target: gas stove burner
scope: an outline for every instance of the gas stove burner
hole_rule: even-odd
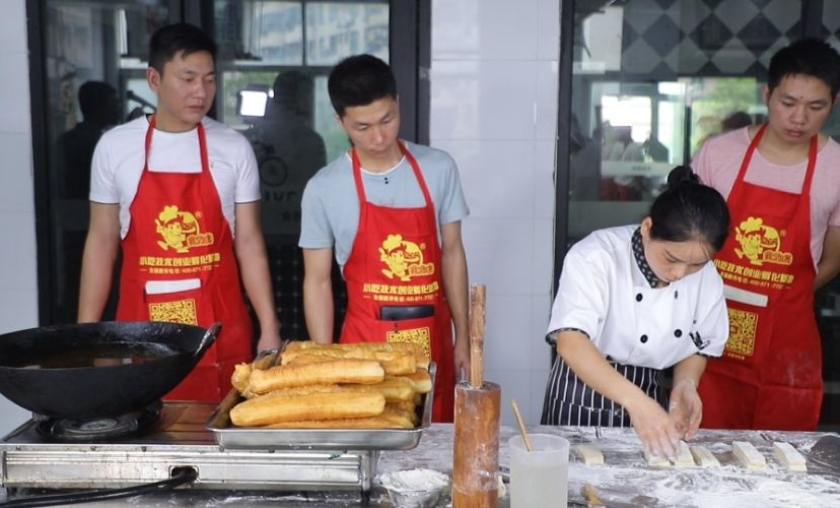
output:
[[[138,434],[147,429],[158,420],[162,406],[162,402],[158,401],[140,410],[131,412],[115,417],[97,418],[82,420],[78,420],[51,418],[39,419],[36,428],[40,435],[60,441],[92,441],[109,439]]]

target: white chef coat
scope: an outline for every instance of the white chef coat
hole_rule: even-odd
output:
[[[576,328],[585,332],[604,356],[621,364],[662,369],[670,367],[698,352],[708,356],[721,356],[727,339],[729,327],[722,282],[711,260],[699,271],[661,288],[652,288],[639,268],[632,251],[632,235],[638,226],[625,226],[595,231],[574,245],[567,254],[559,282],[557,297],[554,301],[548,330],[549,334],[563,328]],[[698,333],[702,350],[694,343]]]

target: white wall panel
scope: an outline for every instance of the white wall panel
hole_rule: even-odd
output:
[[[459,165],[461,181],[470,210],[470,218],[523,218],[530,219],[534,217],[535,168],[534,161],[535,155],[533,141],[506,140],[433,140],[433,145],[450,153]]]
[[[543,339],[548,320],[553,271],[554,193],[554,142],[556,135],[557,82],[557,60],[559,53],[559,2],[553,0],[434,0],[432,5],[431,144],[450,152],[459,164],[466,197],[472,213],[462,226],[471,282],[487,284],[487,335],[486,340],[487,378],[503,386],[502,422],[513,424],[510,397],[515,397],[528,423],[539,423],[550,352]]]
[[[26,34],[26,0],[4,0],[0,20],[0,61],[3,65],[4,76],[0,83],[0,151],[4,166],[0,174],[0,235],[4,240],[4,247],[0,252],[0,333],[38,326],[37,285],[33,177],[31,150],[31,129],[28,52]],[[8,433],[29,417],[28,413],[0,395],[0,436]]]

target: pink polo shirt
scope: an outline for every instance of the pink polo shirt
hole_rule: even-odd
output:
[[[840,144],[830,139],[818,153],[811,191],[811,250],[815,267],[821,256],[825,234],[829,226],[840,227]],[[740,166],[750,142],[748,128],[743,128],[710,139],[703,146],[692,163],[692,168],[699,176],[702,182],[714,188],[727,198],[737,177]],[[807,168],[807,161],[791,166],[780,166],[767,161],[757,149],[745,176],[745,181],[757,185],[792,193],[800,193]]]

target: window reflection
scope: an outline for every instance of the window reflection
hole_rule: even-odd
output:
[[[371,53],[387,60],[389,55],[389,3],[385,1],[333,2],[311,1],[218,1],[214,3],[215,35],[220,51],[217,67],[220,86],[216,106],[218,119],[239,130],[249,139],[256,155],[260,172],[262,224],[266,239],[276,301],[286,337],[304,338],[306,333],[302,305],[303,264],[297,242],[300,231],[300,204],[305,183],[319,169],[349,148],[347,137],[338,124],[327,92],[327,79],[332,66],[344,57],[359,53]],[[334,268],[334,283],[339,331],[346,298],[338,269]],[[243,110],[244,100],[257,107]]]
[[[675,1],[664,4],[633,0],[621,2],[593,1],[576,2],[572,94],[573,132],[569,165],[569,242],[573,242],[596,229],[635,222],[644,216],[650,203],[662,190],[667,174],[675,165],[688,163],[705,140],[737,124],[762,122],[765,114],[761,93],[769,57],[775,50],[802,35],[796,25],[801,6],[799,2],[788,2],[778,10],[761,7],[750,1],[714,2]]]
[[[346,56],[359,53],[371,53],[387,62],[389,58],[388,47],[389,9],[387,3],[350,3],[312,2],[306,4],[306,29],[307,65],[333,65]]]

